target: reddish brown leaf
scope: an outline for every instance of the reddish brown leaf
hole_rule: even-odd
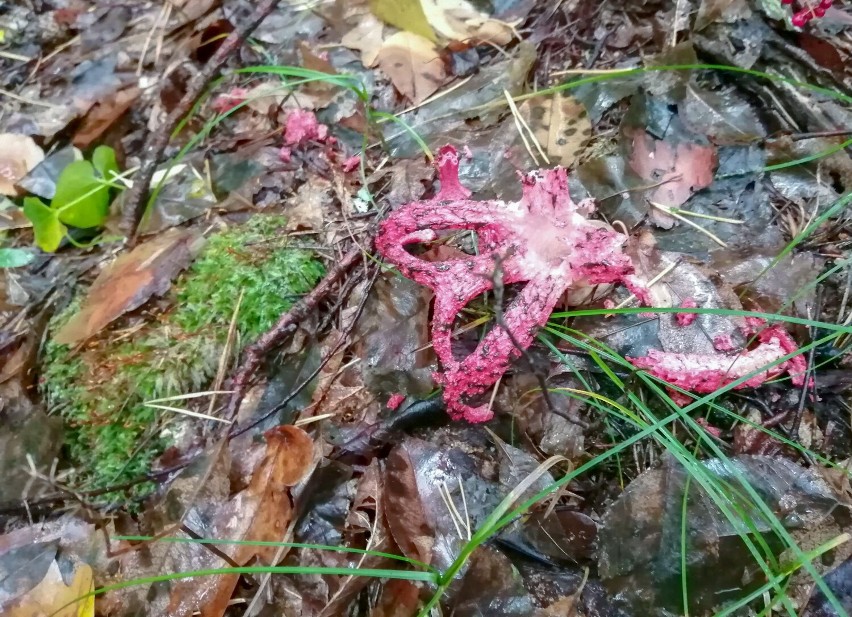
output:
[[[98,139],[129,109],[140,95],[142,91],[134,86],[118,91],[96,102],[90,109],[83,120],[82,124],[73,137],[73,144],[79,148],[87,148]]]
[[[265,456],[252,476],[249,486],[222,508],[213,527],[217,538],[271,542],[285,540],[292,518],[292,506],[289,488],[299,482],[314,467],[314,446],[312,438],[301,429],[290,425],[275,427],[266,433],[267,447]],[[223,616],[240,575],[222,575],[201,580],[190,580],[176,585],[172,593],[169,614],[185,615],[199,608],[203,617]],[[269,566],[279,547],[242,544],[222,548],[237,565],[245,565],[254,559]]]
[[[82,307],[56,334],[55,341],[60,344],[73,345],[85,341],[123,314],[140,306],[154,295],[162,295],[169,289],[172,279],[191,262],[201,245],[198,234],[188,230],[172,229],[137,247],[129,253],[122,255],[102,271],[94,282]]]
[[[649,182],[657,185],[646,193],[647,200],[667,206],[680,206],[688,200],[693,193],[711,184],[717,160],[716,148],[712,145],[704,146],[692,143],[681,143],[675,144],[655,139],[643,130],[637,130],[632,135],[632,151],[629,162],[631,168],[641,177]]]
[[[405,580],[389,580],[383,587],[379,602],[371,613],[371,617],[413,617],[416,613],[419,606],[419,589],[413,582]]]

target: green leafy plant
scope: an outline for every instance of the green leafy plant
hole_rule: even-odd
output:
[[[90,161],[84,160],[74,161],[64,168],[57,181],[55,194],[49,206],[40,199],[32,196],[24,198],[24,213],[32,223],[37,245],[46,252],[55,252],[68,232],[68,226],[84,229],[100,227],[107,217],[110,201],[110,189],[116,186],[113,182],[118,174],[118,167],[114,150],[106,146],[99,146],[94,151]]]

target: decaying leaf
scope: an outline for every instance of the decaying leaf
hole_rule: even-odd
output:
[[[435,540],[433,531],[420,504],[420,497],[414,467],[408,452],[404,447],[395,447],[388,456],[385,471],[386,498],[385,509],[391,534],[404,555],[428,564],[432,562],[432,551]]]
[[[570,167],[582,152],[590,140],[592,128],[588,114],[582,103],[564,92],[557,92],[552,95],[535,97],[524,101],[518,108],[548,156],[550,164]]]
[[[696,472],[686,469],[671,457],[665,458],[661,467],[647,471],[632,482],[605,514],[599,536],[598,568],[609,591],[628,601],[635,615],[685,614],[680,586],[683,575],[689,580],[688,614],[711,614],[711,608],[741,597],[764,582],[760,576],[748,575],[750,556],[742,538],[747,535],[766,550],[779,554],[782,549],[772,528],[772,520],[741,487],[746,482],[773,513],[784,512],[773,523],[784,522],[798,544],[803,536],[819,528],[837,512],[837,497],[817,473],[781,457],[739,456],[723,459],[710,459],[695,463],[727,502],[723,506],[738,513],[734,522],[728,519],[721,508],[718,495],[711,495],[694,479]],[[681,572],[680,554],[687,554],[686,573]],[[832,535],[814,539],[817,546]]]
[[[20,193],[15,184],[39,163],[44,159],[44,152],[31,137],[12,133],[0,134],[0,195],[16,196]]]
[[[415,104],[419,104],[439,89],[447,77],[445,66],[441,59],[437,46],[421,36],[410,32],[400,31],[386,40],[379,51],[376,59],[379,67],[390,79],[397,90]]]
[[[81,309],[56,333],[55,340],[59,344],[73,345],[86,340],[123,314],[140,306],[154,295],[162,295],[169,289],[172,279],[190,263],[201,247],[201,242],[197,233],[180,229],[172,229],[124,254],[102,271],[93,284]]]
[[[77,148],[87,148],[102,136],[106,130],[116,122],[133,104],[143,91],[136,87],[130,87],[114,93],[95,103],[84,118],[72,141]]]
[[[8,607],[3,614],[9,617],[32,617],[46,615],[54,617],[92,617],[94,613],[94,596],[80,598],[93,590],[93,575],[92,568],[86,564],[77,564],[70,583],[66,584],[57,562],[53,561],[43,580],[16,602],[14,606]]]
[[[697,191],[708,186],[712,183],[717,160],[716,148],[711,145],[704,146],[694,143],[683,142],[675,144],[655,139],[645,131],[638,129],[631,134],[632,141],[629,165],[643,179],[654,185],[646,193],[646,200],[665,206],[677,207],[683,204]],[[656,208],[651,211],[655,222],[665,228],[671,228],[674,221],[668,214],[662,214]]]
[[[383,23],[372,14],[367,14],[360,20],[356,26],[342,37],[341,44],[346,47],[360,51],[362,64],[369,68],[375,66],[379,51],[382,46],[383,38],[382,34],[384,27]]]

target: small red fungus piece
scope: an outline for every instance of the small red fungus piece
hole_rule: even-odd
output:
[[[562,168],[534,171],[521,177],[523,197],[516,202],[470,200],[470,191],[460,184],[458,175],[459,157],[454,147],[444,146],[435,158],[441,187],[434,198],[407,204],[394,211],[381,225],[376,241],[377,250],[406,276],[435,291],[432,327],[432,345],[444,369],[434,376],[443,389],[449,415],[472,422],[488,421],[494,413],[485,405],[473,406],[469,403],[496,383],[509,367],[510,362],[531,344],[539,327],[545,324],[553,309],[566,290],[579,283],[600,284],[621,282],[640,298],[649,296],[632,277],[634,266],[621,247],[628,238],[601,221],[588,220],[584,215],[594,210],[592,199],[576,204],[569,197],[566,172]],[[474,298],[492,288],[497,278],[502,284],[527,283],[503,312],[501,324],[496,324],[467,358],[457,360],[451,349],[452,327],[457,314]],[[430,263],[409,253],[405,246],[437,240],[442,230],[472,230],[478,233],[478,255]]]
[[[721,334],[713,337],[713,345],[716,350],[722,352],[726,352],[735,350],[736,346],[735,342],[730,334]]]
[[[225,113],[245,101],[249,94],[248,90],[244,88],[236,87],[231,89],[228,93],[222,94],[216,97],[211,104],[211,108],[216,112],[220,114]]]
[[[405,399],[405,395],[398,393],[393,393],[389,398],[387,405],[387,409],[394,410],[398,409]]]
[[[353,155],[344,161],[341,166],[342,170],[346,173],[350,173],[360,166],[361,161],[361,157],[358,155]]]
[[[679,326],[689,326],[697,319],[698,313],[676,313],[675,315],[676,321]],[[697,308],[699,304],[691,297],[683,300],[678,307],[682,308]]]
[[[315,115],[312,111],[299,109],[294,109],[288,115],[286,121],[284,135],[285,144],[291,146],[300,145],[308,141],[325,141],[328,137],[328,128],[326,125],[319,123]]]

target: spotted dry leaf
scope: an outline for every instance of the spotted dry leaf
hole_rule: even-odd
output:
[[[591,139],[592,131],[591,121],[585,108],[578,100],[563,92],[558,92],[551,95],[534,97],[523,102],[518,109],[546,153],[551,164],[568,167],[580,156]]]

